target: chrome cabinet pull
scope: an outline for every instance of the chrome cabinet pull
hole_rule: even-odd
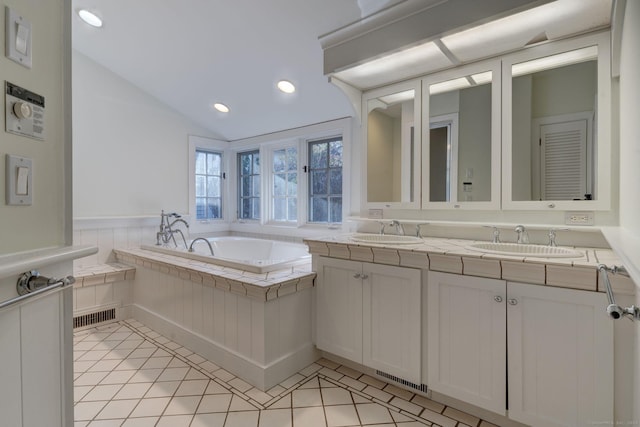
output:
[[[364,280],[366,280],[368,277],[368,275],[366,274],[364,274],[360,277]]]
[[[357,279],[361,278],[361,274],[360,273],[356,273],[352,276]]]
[[[514,306],[518,304],[518,303],[517,299],[512,298],[507,300],[509,304]]]
[[[494,296],[494,300],[499,303],[501,303],[503,300],[504,299],[500,296]]]

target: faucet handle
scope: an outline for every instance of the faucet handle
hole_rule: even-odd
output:
[[[556,247],[557,246],[556,241],[556,232],[559,231],[570,231],[570,229],[568,228],[551,228],[548,233],[549,241],[548,245],[552,247]]]
[[[427,225],[430,223],[418,223],[420,224],[416,224],[416,237],[422,237],[421,234],[421,227],[425,225]]]
[[[497,226],[493,225],[485,225],[482,227],[488,228],[492,228],[492,243],[500,243],[500,230]]]

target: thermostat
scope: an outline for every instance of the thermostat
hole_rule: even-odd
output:
[[[44,124],[45,100],[44,96],[35,93],[6,81],[5,84],[5,107],[6,118],[5,123],[7,132],[29,137],[39,140],[44,140]]]

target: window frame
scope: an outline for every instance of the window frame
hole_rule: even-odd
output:
[[[264,173],[265,166],[264,163],[264,155],[260,147],[252,149],[235,151],[235,174],[234,172],[236,186],[235,190],[236,204],[236,210],[235,219],[240,222],[255,222],[262,223],[264,216],[264,196],[265,192],[264,183],[265,178]],[[258,175],[260,178],[260,193],[258,197],[260,210],[258,218],[240,218],[241,208],[241,203],[243,198],[240,194],[241,188],[241,177],[240,156],[246,154],[254,154],[258,153],[260,164],[260,170]],[[255,177],[255,173],[250,175]],[[249,197],[254,199],[254,196]]]
[[[344,139],[342,135],[336,135],[327,137],[309,139],[305,140],[306,156],[305,162],[307,163],[306,168],[307,182],[306,189],[306,206],[307,210],[305,218],[305,222],[310,225],[321,225],[334,226],[344,223],[344,203],[345,181],[345,152]],[[311,150],[309,149],[312,144],[329,144],[339,139],[342,146],[342,160],[340,168],[341,172],[341,180],[342,186],[340,195],[341,201],[341,221],[329,221],[330,211],[330,204],[329,200],[331,192],[330,177],[330,173],[331,169],[337,169],[330,166],[330,156],[327,157],[327,167],[321,169],[327,171],[327,216],[328,220],[326,222],[322,221],[311,221],[311,207],[312,193],[311,189],[312,181],[310,177],[312,172],[311,163]],[[312,169],[315,170],[322,170],[320,169]]]
[[[189,206],[188,210],[189,214],[190,233],[200,233],[221,231],[228,229],[229,207],[229,180],[225,178],[229,177],[227,142],[198,136],[189,135],[188,139],[189,151],[189,172],[188,176],[189,200]],[[197,216],[195,190],[195,159],[197,150],[206,151],[219,154],[221,155],[221,172],[223,176],[221,187],[221,201],[222,207],[221,212],[222,218],[218,219],[197,220]]]
[[[303,148],[303,141],[297,138],[292,140],[275,142],[268,144],[264,144],[263,150],[264,168],[268,170],[268,177],[266,180],[265,197],[264,201],[265,213],[264,223],[278,226],[293,227],[300,227],[303,223],[304,216],[301,216],[301,211],[306,211],[306,207],[301,206],[300,190],[302,189],[303,181],[306,186],[306,175],[303,171],[304,160],[301,156],[301,151]],[[276,151],[289,149],[287,148],[295,148],[297,152],[297,166],[296,171],[298,179],[296,196],[297,204],[296,221],[286,220],[276,220],[274,217],[274,191],[275,174],[273,171],[273,156]]]

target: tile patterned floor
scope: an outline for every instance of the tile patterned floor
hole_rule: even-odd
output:
[[[202,357],[162,336],[135,320],[128,320],[97,328],[76,332],[74,336],[74,377],[75,427],[163,427],[344,427],[349,426],[394,427],[435,426],[450,427],[496,427],[477,418],[325,359],[321,359],[266,392],[261,391]]]

